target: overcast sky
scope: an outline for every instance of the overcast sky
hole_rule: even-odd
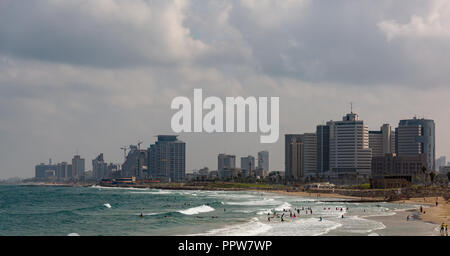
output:
[[[181,134],[179,138],[187,143],[187,169],[217,168],[217,153],[235,154],[237,158],[269,149],[271,170],[284,170],[284,133],[314,132],[316,125],[328,120],[339,120],[350,108],[350,102],[354,102],[354,109],[373,131],[386,122],[396,126],[399,120],[416,115],[436,120],[436,155],[450,155],[450,2],[445,0],[364,1],[270,0],[146,0],[0,0],[0,178],[34,176],[34,165],[52,158],[54,162],[69,161],[76,152],[86,159],[87,169],[91,169],[91,160],[102,151],[107,161],[120,163],[124,157],[120,147],[143,140],[145,147],[154,142],[155,135],[171,133],[170,120],[174,112],[169,106],[175,96],[193,96],[193,88],[203,88],[204,96],[280,96],[280,140],[273,144],[259,144],[259,134]]]

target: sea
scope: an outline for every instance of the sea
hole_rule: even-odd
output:
[[[389,233],[383,219],[419,207],[410,205],[387,203],[360,203],[346,202],[342,199],[302,197],[263,192],[239,191],[218,191],[172,190],[107,187],[93,186],[87,187],[41,186],[19,185],[0,185],[0,235],[5,236],[157,236],[165,235],[222,236],[234,235],[247,236],[310,236],[333,235],[368,236],[386,235],[422,235],[417,233],[411,234],[403,222],[402,228],[394,227],[399,233]],[[424,226],[417,230],[427,229],[433,227]],[[289,209],[293,213],[296,217],[290,217]],[[283,222],[280,218],[284,212]]]

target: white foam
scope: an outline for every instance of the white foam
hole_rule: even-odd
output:
[[[103,189],[120,190],[142,190],[147,191],[150,189],[146,188],[142,188],[126,187],[109,187],[96,185],[92,185],[91,188]]]
[[[224,204],[231,205],[243,205],[250,206],[267,205],[275,205],[279,204],[279,202],[271,198],[265,198],[262,200],[257,200],[238,202],[227,202]]]
[[[145,213],[142,215],[147,216],[151,216],[161,214],[159,213]]]
[[[159,190],[161,191],[133,191],[128,193],[135,194],[173,194],[173,192],[171,191],[163,191]]]
[[[283,211],[283,209],[290,209],[292,205],[290,203],[286,202],[284,202],[284,203],[276,208],[275,207],[275,211]]]
[[[271,229],[271,225],[265,224],[260,222],[258,218],[254,217],[249,222],[242,224],[237,224],[218,229],[214,229],[202,234],[195,234],[195,236],[253,236],[262,234],[269,231]]]
[[[109,203],[105,203],[104,206],[108,208],[111,208],[111,205]]]
[[[264,215],[271,214],[272,212],[272,210],[270,209],[260,209],[260,211],[256,213],[259,215]]]
[[[70,233],[66,236],[81,236],[77,233]]]
[[[369,233],[373,231],[378,230],[384,229],[387,227],[381,222],[380,222],[363,218],[362,218],[358,216],[351,216],[339,220],[343,225],[342,229],[346,231],[346,232],[355,233]]]
[[[280,236],[316,236],[323,235],[329,232],[342,226],[342,224],[337,222],[324,219],[320,222],[318,218],[307,218],[303,217],[291,218],[286,217],[284,222],[281,222],[280,219],[275,219],[270,222],[273,227],[267,235]]]
[[[184,210],[177,211],[179,212],[186,215],[190,215],[202,213],[214,211],[215,209],[211,207],[206,205],[202,205],[202,206],[195,207]]]

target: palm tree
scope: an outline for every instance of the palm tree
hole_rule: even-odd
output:
[[[422,166],[422,170],[421,168],[423,174],[424,184],[426,186],[427,168],[426,166]]]
[[[433,185],[434,181],[434,179],[436,175],[434,172],[430,172],[429,174],[431,182],[431,185]]]

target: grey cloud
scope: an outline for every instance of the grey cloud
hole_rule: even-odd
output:
[[[240,155],[254,154],[259,150],[270,149],[272,168],[283,170],[283,132],[312,132],[316,124],[331,119],[338,119],[348,110],[350,101],[355,102],[357,110],[373,130],[384,122],[394,124],[398,119],[420,114],[437,119],[439,141],[438,152],[450,154],[449,138],[444,129],[450,122],[443,109],[448,109],[449,52],[448,35],[435,32],[424,36],[414,32],[411,16],[423,17],[426,25],[447,24],[450,14],[442,11],[436,24],[428,20],[436,10],[431,1],[276,1],[260,0],[204,1],[200,0],[156,1],[133,0],[71,1],[18,1],[4,0],[0,4],[0,177],[31,176],[34,164],[53,156],[55,161],[69,160],[77,148],[88,161],[101,151],[109,161],[120,162],[123,157],[119,147],[143,139],[148,146],[156,134],[170,132],[170,100],[179,95],[192,97],[192,88],[203,88],[206,96],[280,96],[280,141],[272,145],[260,145],[255,134],[181,134],[188,145],[188,170],[205,166],[216,168],[216,153],[225,152]],[[450,26],[441,26],[444,32]]]

